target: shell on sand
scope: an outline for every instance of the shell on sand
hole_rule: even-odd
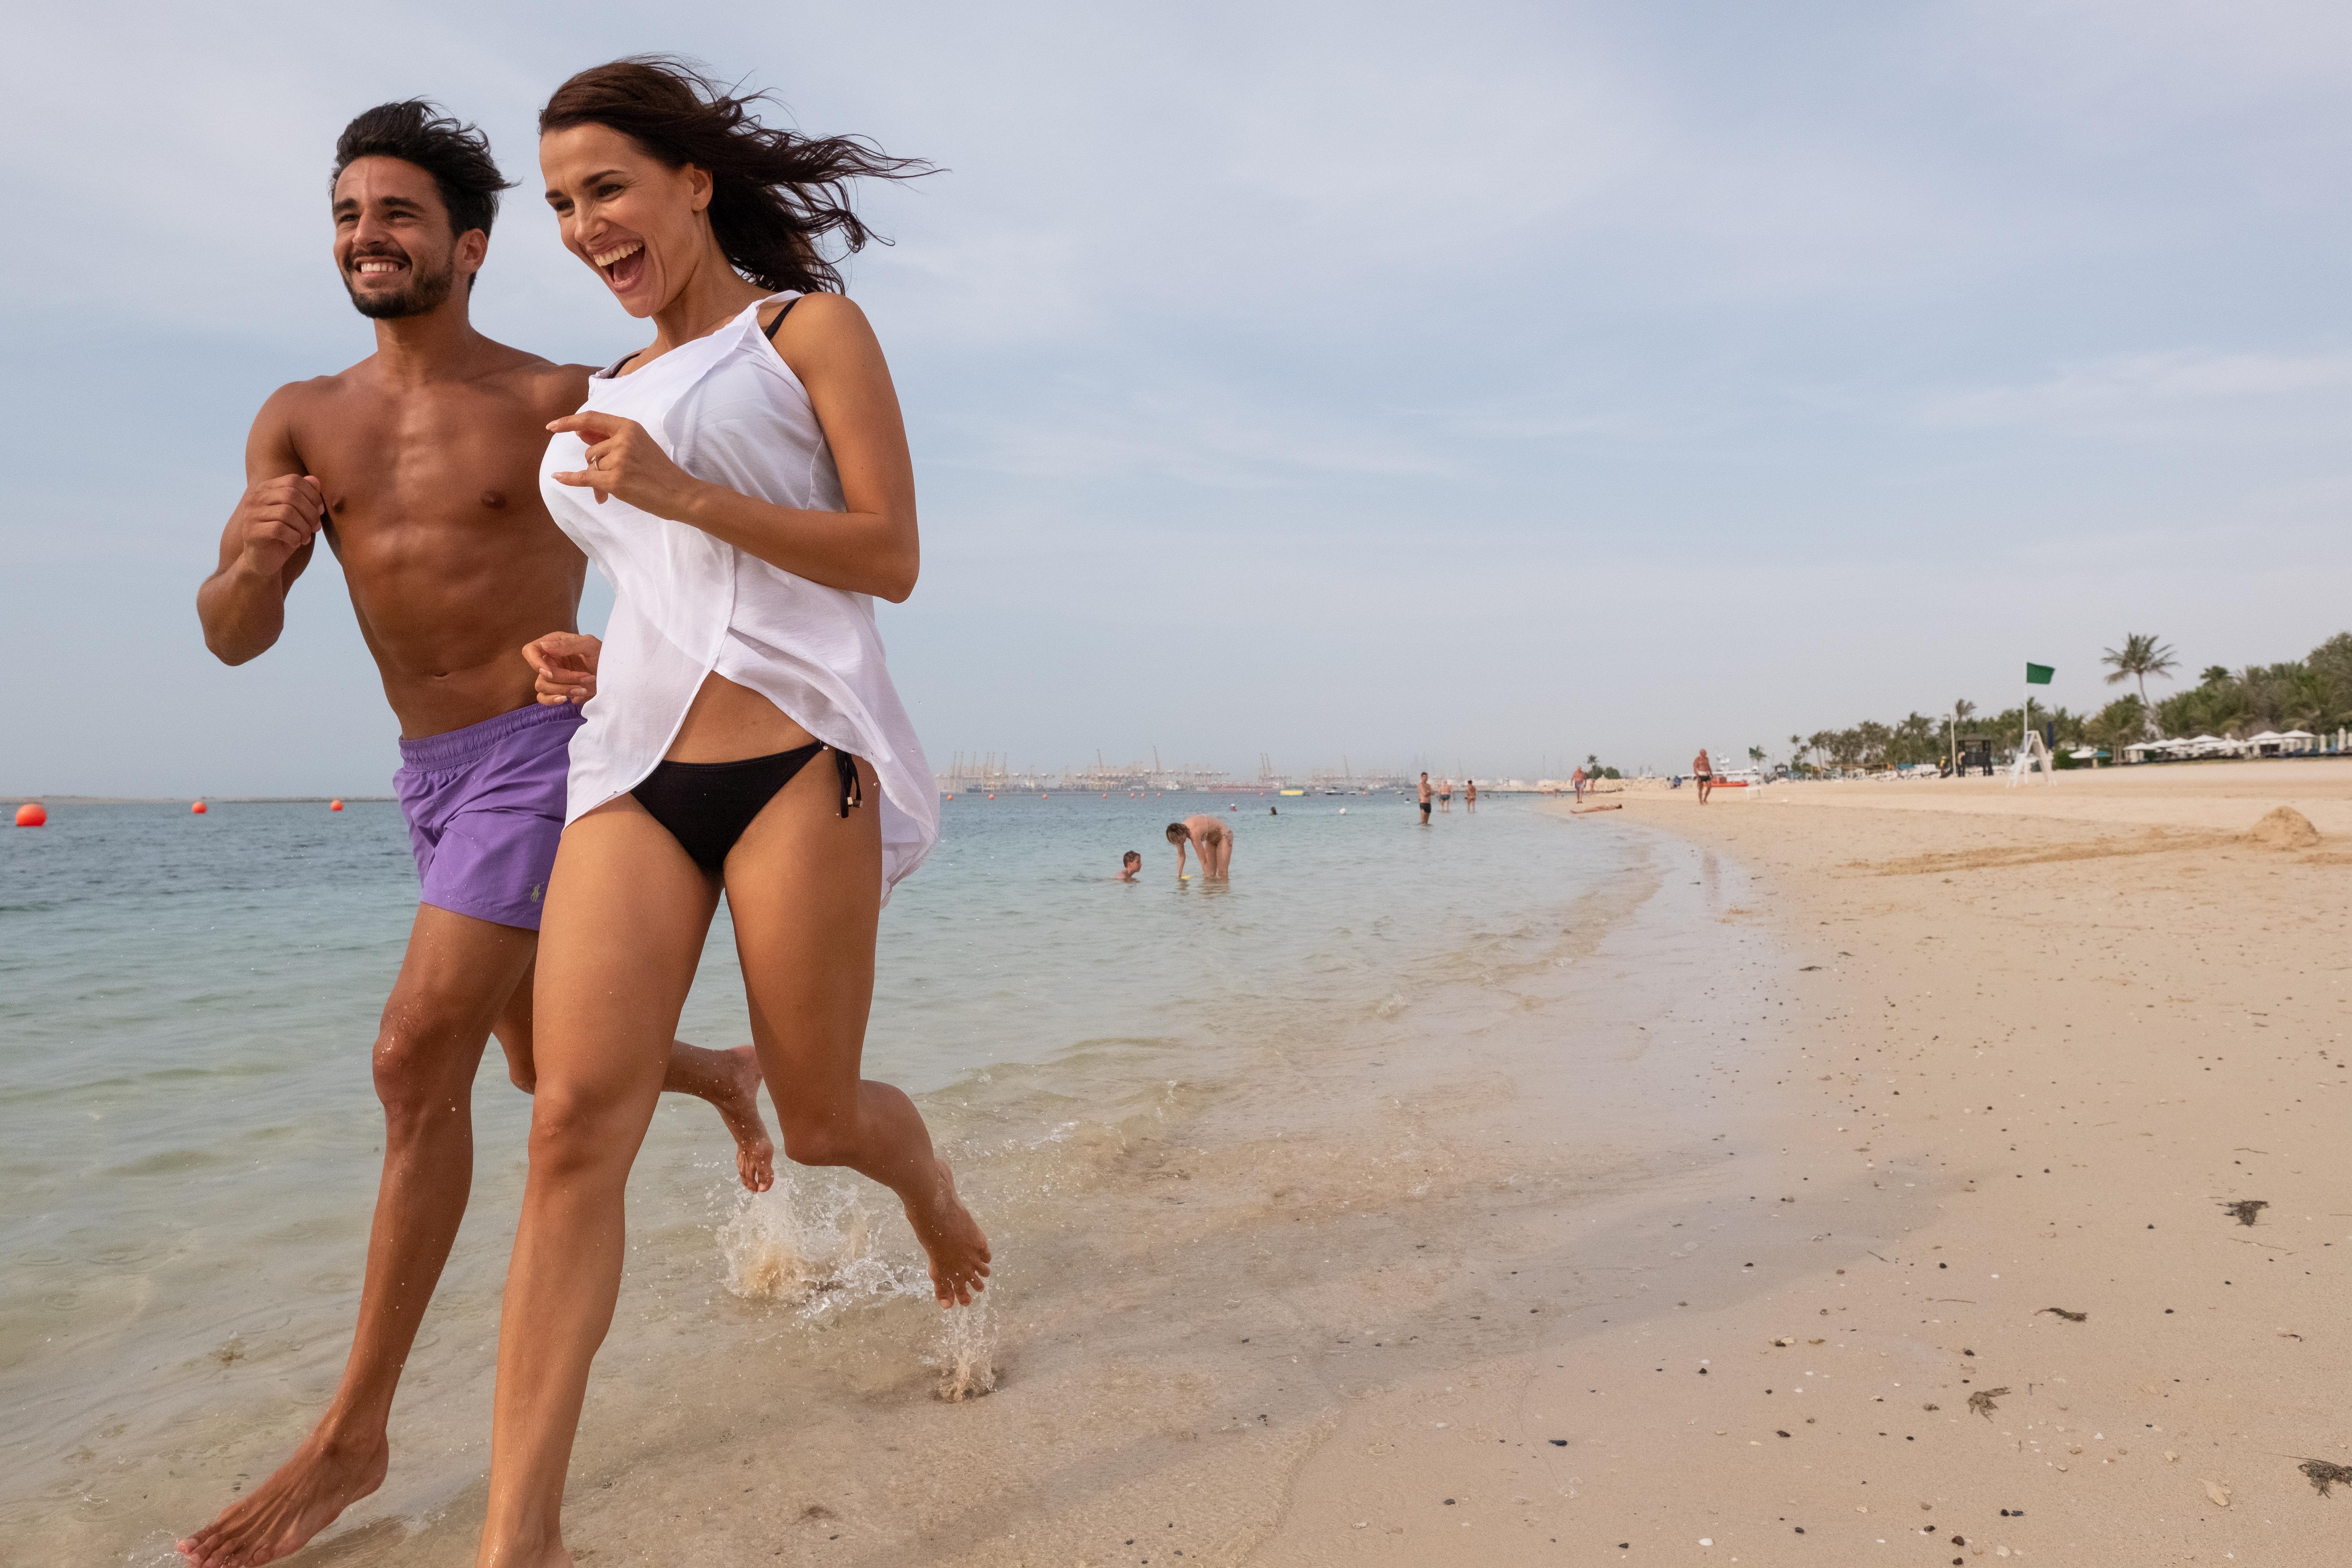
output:
[[[2300,849],[2313,847],[2319,842],[2320,835],[2309,820],[2293,807],[2283,805],[2273,809],[2256,823],[2247,835],[2252,841],[2278,849]]]

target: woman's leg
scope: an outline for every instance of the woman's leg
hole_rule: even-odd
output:
[[[941,1305],[964,1304],[983,1289],[990,1256],[983,1233],[958,1199],[950,1170],[935,1154],[920,1115],[902,1090],[859,1076],[872,994],[881,879],[877,781],[861,762],[865,804],[841,817],[839,778],[830,754],[818,757],[773,798],[736,845],[725,866],[725,880],[748,995],[753,1038],[778,1115],[786,1155],[799,1164],[847,1166],[897,1193],[927,1257]]]
[[[571,1563],[562,1545],[559,1509],[592,1360],[609,1327],[624,1262],[625,1180],[661,1091],[677,1022],[716,905],[716,888],[634,799],[625,797],[574,822],[562,836],[543,917],[533,1004],[536,1078],[526,1193],[502,1303],[487,1518],[478,1561],[482,1568],[534,1568]]]

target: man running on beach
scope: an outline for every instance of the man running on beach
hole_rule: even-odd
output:
[[[549,422],[581,406],[589,374],[492,342],[469,325],[467,296],[485,257],[502,180],[479,133],[420,101],[384,104],[356,118],[338,141],[331,193],[335,263],[356,309],[375,322],[376,353],[342,373],[282,386],[264,403],[246,447],[247,482],[197,600],[207,647],[230,666],[254,659],[280,637],[286,597],[323,533],[341,563],[362,633],[401,728],[404,765],[394,779],[420,873],[420,908],[373,1048],[373,1078],[386,1117],[383,1164],[352,1352],[326,1413],[287,1462],[178,1548],[200,1568],[243,1568],[289,1556],[384,1479],[389,1455],[385,1426],[396,1384],[463,1217],[472,1174],[471,1089],[488,1035],[499,1036],[515,1084],[532,1089],[531,980],[540,910],[563,818],[568,739],[581,721],[576,707],[540,707],[521,647],[551,628],[572,628],[586,563],[542,508],[537,475]],[[737,1140],[740,1179],[755,1191],[772,1183],[772,1152],[757,1108],[758,1070],[749,1047],[714,1052],[676,1043],[664,1086],[711,1100]]]
[[[1698,804],[1703,805],[1707,802],[1713,781],[1712,765],[1707,752],[1703,747],[1694,759],[1693,773],[1698,794]]]
[[[1421,826],[1429,826],[1430,822],[1433,791],[1428,775],[1425,771],[1419,775],[1418,789],[1418,802]]]

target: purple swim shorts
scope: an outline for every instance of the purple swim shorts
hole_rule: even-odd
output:
[[[582,721],[578,707],[533,705],[452,731],[399,742],[404,765],[394,774],[394,789],[410,830],[423,903],[490,922],[536,931],[565,815],[569,741]]]

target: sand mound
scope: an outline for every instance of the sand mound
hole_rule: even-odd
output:
[[[2320,835],[2307,818],[2292,807],[2283,805],[2273,810],[2254,825],[2248,836],[2252,841],[2273,848],[2289,850],[2307,848],[2319,843]]]

